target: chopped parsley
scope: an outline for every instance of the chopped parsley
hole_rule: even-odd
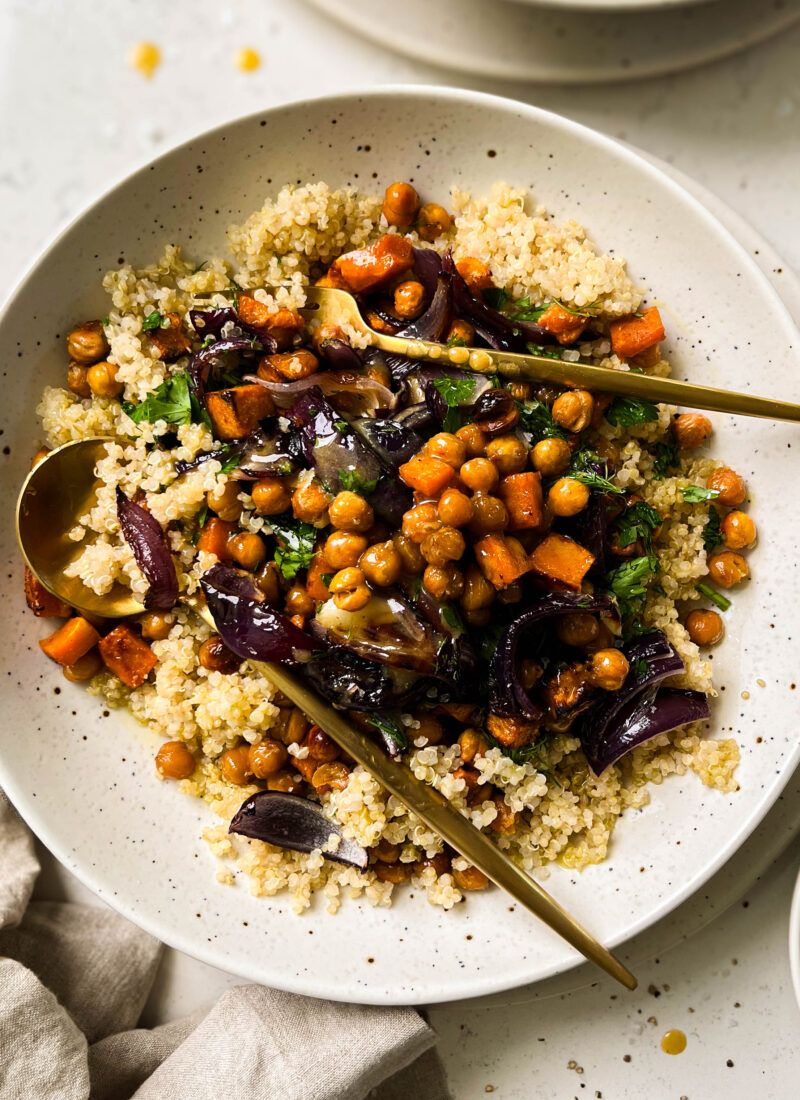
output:
[[[695,586],[696,591],[707,598],[718,608],[723,611],[727,611],[731,606],[731,601],[716,590],[704,583],[697,583]]]
[[[201,531],[204,526],[208,516],[209,508],[207,503],[204,504],[197,514],[196,519],[196,525],[191,537],[191,541],[193,545],[197,544]]]
[[[340,434],[346,434],[349,426],[347,421],[341,420],[336,420],[333,425]]]
[[[694,485],[681,487],[681,491],[684,501],[691,503],[695,503],[712,500],[719,496],[719,491]]]
[[[633,663],[631,667],[635,679],[638,680],[642,679],[646,673],[648,668],[648,661],[643,657],[638,657]]]
[[[333,573],[320,573],[319,576],[323,584],[328,587],[335,574]]]
[[[230,473],[232,471],[237,468],[241,460],[241,454],[233,453],[223,461],[219,476]]]
[[[450,629],[454,631],[458,631],[463,630],[463,625],[460,618],[453,608],[446,604],[441,607],[441,618]]]
[[[615,397],[605,412],[605,417],[612,425],[620,427],[629,427],[641,423],[654,421],[658,419],[659,413],[657,406],[647,401],[626,397]]]
[[[158,310],[154,310],[145,317],[142,323],[142,331],[148,332],[164,327],[166,319]]]
[[[408,744],[405,732],[398,718],[390,714],[377,715],[375,714],[365,715],[370,723],[393,741],[398,747],[402,751],[406,749]]]
[[[668,476],[669,472],[678,468],[680,459],[677,445],[674,439],[670,435],[665,443],[659,443],[656,447],[656,455],[653,467],[653,475],[655,480],[660,480]]]
[[[103,327],[107,327],[110,323],[110,317],[111,316],[107,315],[102,319],[101,323]]]
[[[280,544],[274,553],[274,560],[286,580],[293,580],[298,572],[309,567],[314,554],[316,541],[319,533],[314,526],[305,522],[294,520],[289,513],[276,517],[270,517],[269,523],[276,538]]]
[[[469,403],[474,392],[474,381],[469,378],[456,378],[446,375],[433,379],[433,384],[448,406],[448,410],[443,422],[443,431],[454,433],[461,427],[461,415],[458,410],[458,406]]]
[[[724,540],[721,529],[721,522],[719,512],[713,507],[709,509],[708,521],[703,531],[703,543],[707,554],[710,554],[718,546],[723,544]]]
[[[454,347],[466,347],[468,346],[464,338],[457,334],[453,334],[448,338],[446,346],[449,348]]]
[[[618,533],[619,544],[621,548],[625,548],[640,540],[644,546],[646,555],[650,563],[652,572],[656,573],[660,571],[659,561],[652,545],[652,533],[663,523],[663,518],[657,510],[643,501],[637,501],[623,512],[616,521],[615,526]]]
[[[543,760],[543,752],[547,743],[547,737],[540,737],[530,743],[514,748],[510,748],[503,745],[485,730],[481,730],[482,734],[487,741],[489,747],[499,749],[502,754],[512,760],[515,764],[520,765],[530,763],[550,780],[563,789],[562,785],[552,770]]]
[[[606,574],[606,583],[611,593],[616,597],[623,620],[632,620],[627,633],[639,633],[642,629],[639,617],[642,611],[647,590],[644,581],[651,576],[653,572],[649,558],[643,555],[626,562]]]
[[[547,438],[567,439],[568,432],[556,424],[547,405],[535,399],[530,399],[523,402],[517,402],[517,408],[520,414],[519,427],[532,436],[532,444]]]
[[[574,454],[565,476],[574,479],[598,492],[622,495],[624,491],[615,485],[607,476],[608,470],[607,463],[594,452],[587,448],[582,448]],[[598,464],[605,473],[599,473],[596,468]]]
[[[492,308],[498,310],[502,310],[508,299],[508,293],[504,288],[494,287],[488,287],[481,291],[482,297],[485,303]]]
[[[137,424],[146,421],[152,424],[161,419],[171,425],[184,425],[192,422],[210,424],[207,412],[190,387],[188,372],[184,371],[166,378],[156,390],[151,393],[138,405],[123,401],[122,410]]]
[[[350,470],[341,470],[338,475],[341,486],[343,490],[353,492],[364,497],[369,497],[374,491],[377,485],[378,479],[367,479],[362,477],[355,469]]]

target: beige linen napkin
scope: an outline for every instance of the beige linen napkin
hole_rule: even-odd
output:
[[[74,904],[30,901],[39,866],[30,833],[0,791],[0,1100],[167,1100],[209,1100],[363,1100],[449,1100],[432,1030],[414,1009],[375,1008],[319,1001],[253,985],[231,988],[212,1007],[152,1030],[136,1027],[159,965],[161,944],[110,910]]]

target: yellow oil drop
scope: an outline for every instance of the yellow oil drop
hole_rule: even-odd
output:
[[[666,1053],[672,1055],[677,1055],[681,1053],[685,1050],[687,1043],[687,1039],[685,1033],[678,1029],[671,1029],[664,1034],[661,1040],[661,1049]]]
[[[236,67],[241,71],[246,72],[254,71],[260,67],[261,61],[260,55],[256,50],[246,47],[237,51],[235,58]]]
[[[132,49],[130,55],[130,64],[149,80],[161,62],[161,54],[159,49],[155,44],[148,42],[141,42]]]

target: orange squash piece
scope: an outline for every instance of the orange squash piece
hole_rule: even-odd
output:
[[[553,303],[539,318],[537,323],[557,338],[558,342],[565,345],[574,343],[580,337],[588,322],[588,318],[580,316],[570,312],[557,303]]]
[[[523,575],[532,569],[532,565],[518,540],[500,535],[486,535],[473,546],[477,564],[488,581],[497,589],[506,588]]]
[[[197,542],[197,550],[213,554],[221,561],[229,560],[230,556],[227,550],[228,540],[236,528],[236,523],[224,521],[216,517],[211,517],[206,522],[200,532]]]
[[[98,632],[83,616],[74,616],[47,638],[39,641],[39,645],[45,654],[58,663],[65,666],[73,665],[101,640]]]
[[[549,534],[533,551],[530,556],[531,567],[537,572],[551,579],[562,583],[573,589],[579,589],[584,577],[595,560],[593,555],[581,545],[568,537],[557,534]]]
[[[542,525],[544,515],[543,498],[540,473],[528,471],[507,476],[500,482],[498,493],[509,514],[508,530],[534,529]]]
[[[297,312],[283,308],[275,310],[268,305],[240,292],[237,303],[237,314],[240,320],[261,334],[273,336],[281,348],[290,342],[293,336],[302,333],[304,326],[303,318]]]
[[[354,293],[362,293],[380,288],[412,268],[414,261],[413,247],[409,239],[393,234],[386,234],[369,246],[340,256],[331,267],[329,274],[332,279],[341,278],[348,289]]]
[[[334,572],[327,563],[322,550],[317,550],[313,556],[307,572],[306,591],[310,598],[317,602],[323,602],[329,599],[329,593],[328,586],[322,578],[322,574],[330,574]]]
[[[274,402],[268,390],[256,383],[213,392],[206,395],[206,406],[211,419],[215,436],[223,442],[247,436],[258,424],[261,419],[274,413],[275,409]]]
[[[168,313],[165,318],[170,322],[169,327],[153,329],[148,333],[151,347],[157,358],[163,361],[172,361],[191,351],[191,342],[182,329],[180,315],[176,313]]]
[[[421,452],[399,468],[399,476],[405,484],[422,494],[424,499],[428,499],[438,497],[457,475],[455,469],[447,463],[435,456],[426,455]]]
[[[132,628],[125,624],[121,624],[99,641],[98,648],[105,666],[130,688],[136,688],[142,684],[157,663],[157,659],[151,648]]]
[[[640,354],[663,340],[665,336],[665,331],[659,311],[656,307],[650,307],[640,316],[632,316],[612,322],[609,327],[613,351],[622,358],[629,358]]]
[[[57,597],[49,593],[26,565],[24,572],[24,591],[27,604],[36,616],[46,618],[59,617],[68,618],[72,613],[72,608]]]

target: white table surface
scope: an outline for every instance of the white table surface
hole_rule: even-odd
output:
[[[749,220],[795,268],[800,268],[800,223],[797,216],[797,180],[800,173],[800,27],[737,57],[683,74],[613,87],[562,88],[507,85],[451,76],[356,40],[295,0],[120,0],[110,5],[94,0],[0,0],[0,298],[60,223],[116,179],[169,144],[226,118],[293,98],[377,83],[402,82],[454,83],[512,95],[569,116],[646,149],[694,176]],[[526,1003],[436,1007],[430,1013],[456,1100],[471,1100],[492,1092],[505,1100],[600,1097],[610,1100],[793,1098],[800,1090],[799,1018],[788,973],[787,930],[791,895],[800,855],[797,843],[741,902],[687,942],[639,967],[640,989],[634,994],[618,993],[605,979],[590,989]],[[163,1022],[212,1000],[234,979],[169,950],[146,1012],[148,1023]],[[86,891],[44,852],[40,896],[92,900]],[[141,39],[159,44],[164,62],[149,82],[127,65],[127,51]],[[660,1037],[669,1028],[681,1028],[689,1038],[686,1052],[673,1058],[659,1050]],[[242,46],[254,46],[262,55],[261,69],[244,75],[233,67],[233,53]]]

